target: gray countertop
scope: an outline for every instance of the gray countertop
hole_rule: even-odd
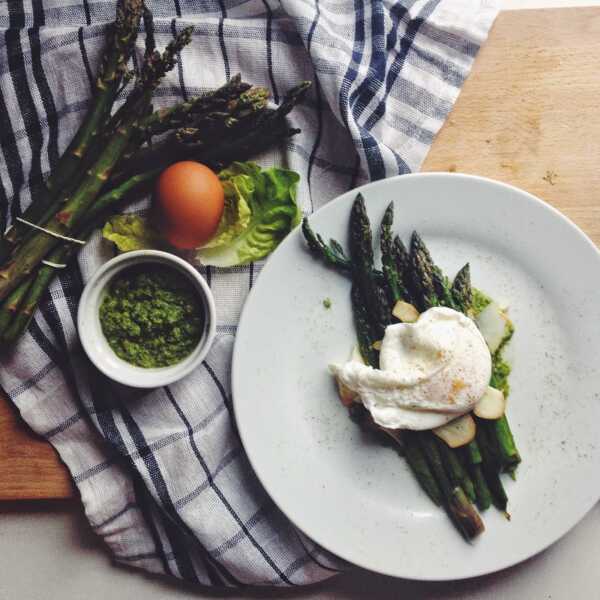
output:
[[[108,553],[90,529],[78,503],[71,502],[6,503],[0,506],[0,600],[106,600],[143,599],[258,598],[296,598],[304,600],[343,600],[373,598],[380,600],[394,598],[419,599],[504,600],[594,600],[600,597],[600,504],[596,505],[583,521],[561,540],[539,555],[513,568],[486,577],[450,583],[423,583],[395,579],[357,570],[314,586],[292,590],[217,591],[184,585],[176,581],[151,577],[140,572],[111,565]]]

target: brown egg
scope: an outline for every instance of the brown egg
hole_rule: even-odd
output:
[[[224,193],[222,185],[216,174],[205,165],[192,161],[182,161],[172,165],[162,172],[156,184],[155,197],[159,211],[161,228],[168,241],[177,248],[186,249],[197,248],[210,240],[216,232],[224,210]]]

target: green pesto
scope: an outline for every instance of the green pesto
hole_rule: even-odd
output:
[[[513,324],[509,322],[507,325],[505,335],[500,345],[492,357],[492,374],[490,382],[490,386],[500,390],[503,392],[505,397],[507,397],[510,391],[510,387],[508,380],[511,370],[510,364],[505,361],[502,355],[505,347],[512,337],[514,333],[514,328]]]
[[[503,392],[504,396],[507,397],[510,391],[510,387],[508,380],[511,370],[511,366],[504,360],[499,352],[496,352],[493,357],[492,362],[492,375],[490,381],[490,386]]]
[[[170,268],[154,265],[145,265],[124,270],[111,281],[101,305],[99,315],[103,332],[111,348],[122,359],[132,364],[145,368],[166,367],[179,362],[189,355],[199,342],[204,328],[204,315],[201,304],[191,282],[182,274]]]
[[[330,309],[332,305],[332,302],[330,298],[328,297],[327,296],[322,302],[325,309]]]
[[[503,350],[514,334],[514,325],[509,321],[506,328],[505,335],[500,345],[492,357],[492,374],[490,382],[490,386],[495,388],[503,392],[505,397],[509,395],[510,388],[508,380],[511,370],[511,366],[503,357]],[[471,310],[474,318],[491,303],[492,299],[480,290],[472,288],[472,303]]]
[[[471,312],[473,313],[473,317],[475,317],[485,309],[492,301],[492,299],[481,291],[475,288],[472,288],[472,297]]]

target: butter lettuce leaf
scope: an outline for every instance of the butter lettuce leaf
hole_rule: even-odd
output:
[[[301,214],[296,201],[296,192],[299,175],[291,170],[274,167],[262,169],[254,163],[234,163],[219,174],[227,193],[234,189],[237,196],[237,208],[238,218],[233,229],[225,227],[206,245],[199,249],[196,256],[199,262],[207,266],[228,267],[247,264],[263,258],[272,252],[286,235],[301,222]],[[244,226],[238,226],[243,218]],[[247,206],[249,214],[244,211]]]
[[[253,182],[251,177],[241,174],[232,174],[230,169],[225,169],[219,175],[224,190],[225,198],[224,210],[215,236],[201,248],[206,249],[228,245],[246,229],[250,221],[251,211],[247,199],[253,192]],[[252,171],[255,166],[260,173],[260,168],[255,165],[248,166]]]
[[[106,222],[103,228],[102,233],[104,238],[114,243],[120,252],[124,252],[147,249],[159,249],[164,248],[165,244],[156,228],[152,225],[147,217],[133,214],[121,214],[113,217]]]

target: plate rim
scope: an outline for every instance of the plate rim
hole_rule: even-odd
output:
[[[466,580],[499,572],[524,562],[542,553],[565,536],[579,523],[583,520],[600,500],[600,486],[597,493],[592,495],[588,506],[575,518],[570,519],[563,533],[554,539],[545,543],[535,552],[517,556],[513,559],[509,559],[491,569],[484,568],[476,569],[467,574],[455,576],[437,576],[429,577],[421,575],[416,576],[406,572],[394,571],[359,562],[354,557],[350,558],[345,553],[331,547],[327,540],[323,540],[318,533],[309,532],[288,513],[282,504],[277,501],[278,494],[261,474],[251,453],[248,449],[236,405],[240,396],[236,372],[241,361],[238,340],[240,331],[249,312],[248,307],[257,287],[255,284],[247,296],[240,316],[232,354],[231,373],[231,382],[232,402],[236,426],[243,448],[253,472],[268,495],[294,527],[333,555],[352,565],[377,573],[388,576],[426,582],[438,582]],[[461,179],[481,182],[516,192],[540,208],[549,212],[559,219],[579,236],[585,244],[591,248],[600,264],[600,249],[582,229],[568,217],[552,205],[529,192],[514,185],[482,176],[464,173],[436,171],[404,174],[369,182],[340,194],[309,215],[314,215],[323,211],[327,212],[333,205],[344,201],[347,196],[360,193],[368,189],[407,178],[416,179]],[[273,262],[273,258],[281,248],[293,243],[293,235],[288,235],[267,260],[261,271],[261,276]],[[291,233],[298,230],[299,226]]]

